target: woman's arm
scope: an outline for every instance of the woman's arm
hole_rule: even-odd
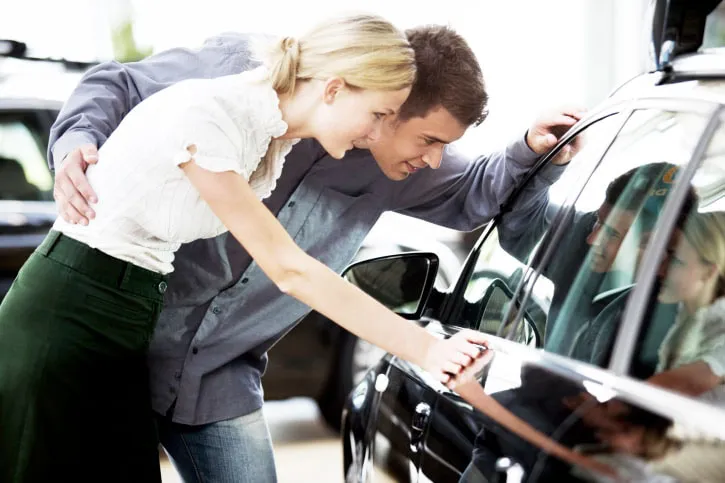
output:
[[[723,383],[723,379],[715,374],[707,363],[703,361],[699,361],[688,364],[656,374],[649,378],[648,382],[665,388],[691,396],[698,396],[712,389],[718,385]]]
[[[293,296],[356,335],[377,345],[385,350],[422,367],[444,383],[449,383],[450,374],[457,374],[479,356],[479,349],[475,344],[486,345],[484,334],[473,331],[464,331],[449,339],[438,339],[424,329],[398,316],[299,248],[277,220],[262,203],[241,175],[229,171],[216,173],[201,168],[192,160],[180,166],[213,211],[283,293]]]

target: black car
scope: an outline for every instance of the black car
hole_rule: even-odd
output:
[[[65,99],[91,64],[60,59],[37,59],[29,56],[25,45],[19,42],[0,40],[0,301],[4,297],[21,266],[43,239],[54,222],[57,214],[53,198],[53,176],[48,168],[46,154],[50,129]],[[341,412],[345,397],[368,369],[382,357],[383,353],[315,312],[270,350],[269,366],[264,378],[265,396],[269,401],[299,396],[312,397],[318,401],[323,417],[334,428],[339,429]],[[448,287],[459,268],[462,261],[454,251],[461,242],[451,230],[439,229],[433,239],[413,236],[418,228],[415,221],[386,218],[363,243],[358,258],[374,256],[383,252],[433,249],[443,254],[438,287]]]
[[[418,368],[388,353],[349,394],[343,417],[344,468],[346,481],[477,482],[508,481],[725,481],[725,102],[725,50],[707,45],[725,45],[725,6],[718,1],[703,2],[670,0],[652,3],[654,70],[628,83],[573,128],[536,167],[481,236],[451,289],[441,293],[430,284],[437,267],[435,253],[396,255],[355,264],[345,273],[349,280],[439,337],[447,337],[465,328],[488,333],[494,360],[456,394]],[[560,177],[536,199],[538,176],[565,145],[584,140],[583,146]],[[517,216],[526,223],[510,224]]]

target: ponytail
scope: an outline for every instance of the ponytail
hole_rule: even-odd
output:
[[[300,46],[298,40],[292,37],[285,37],[273,44],[269,57],[270,77],[273,87],[278,94],[293,93],[298,75],[300,56]]]

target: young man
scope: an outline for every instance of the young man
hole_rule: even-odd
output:
[[[446,148],[448,144],[460,138],[468,127],[485,119],[487,98],[479,65],[466,42],[451,29],[436,26],[413,29],[407,33],[416,53],[419,80],[397,118],[387,119],[379,139],[359,141],[357,148],[340,161],[328,157],[315,142],[302,141],[289,155],[274,193],[264,201],[302,248],[338,272],[354,257],[359,245],[383,211],[397,211],[460,230],[472,230],[494,217],[505,199],[541,154],[556,143],[556,129],[573,125],[579,117],[576,112],[552,115],[535,124],[522,139],[510,145],[504,152],[470,161]],[[193,243],[180,249],[149,355],[153,407],[158,414],[161,441],[186,481],[272,481],[276,480],[271,442],[261,409],[263,402],[261,379],[267,360],[266,351],[310,309],[281,294],[232,237],[223,236]],[[254,66],[248,48],[249,36],[229,35],[210,40],[198,51],[175,49],[132,64],[107,63],[89,71],[62,111],[51,134],[50,162],[57,168],[55,195],[62,217],[80,223],[92,222],[92,191],[83,174],[88,164],[97,162],[96,150],[133,106],[155,92],[181,79],[234,74]],[[545,203],[548,182],[542,182],[541,202]]]

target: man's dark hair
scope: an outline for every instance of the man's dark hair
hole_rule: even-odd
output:
[[[437,107],[443,107],[459,122],[466,127],[480,124],[487,116],[487,105],[488,99],[480,66],[473,52],[465,40],[450,27],[436,25],[430,25],[407,30],[406,34],[415,54],[417,70],[416,80],[408,98],[401,108],[399,118],[404,121],[414,117],[424,117]]]
[[[675,177],[678,167],[673,164],[664,162],[658,162],[644,165],[630,170],[621,175],[610,183],[606,189],[605,202],[612,207],[616,206],[621,209],[639,211],[639,217],[644,225],[651,229],[657,219],[666,197],[670,190]],[[696,209],[698,197],[694,189],[691,186],[678,219],[678,227],[682,224],[694,206]]]

